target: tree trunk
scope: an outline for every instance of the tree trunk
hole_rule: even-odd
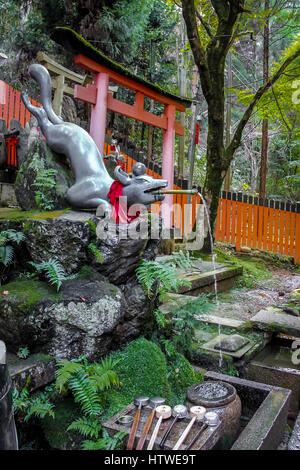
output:
[[[262,140],[261,155],[260,176],[259,197],[265,198],[266,192],[267,161],[268,159],[268,119],[264,119],[262,125]],[[266,22],[264,28],[264,35],[263,58],[263,76],[264,84],[268,83],[269,73],[268,69],[269,57],[269,20],[268,15],[265,19]],[[264,7],[266,13],[269,9],[269,0],[265,0],[265,4]]]
[[[187,92],[186,75],[186,52],[177,53],[178,71],[178,85],[180,96],[185,97]],[[178,174],[179,178],[183,178],[184,169],[185,147],[185,135],[179,137],[179,144],[178,167]],[[179,49],[183,49],[185,45],[185,41],[186,35],[184,21],[182,17],[180,25],[180,42]],[[182,126],[185,127],[185,113],[180,113],[180,117],[179,121]]]
[[[232,108],[231,92],[227,92],[226,115],[226,147],[229,146],[231,139],[231,106]],[[227,88],[232,88],[232,54],[230,51],[228,54],[228,59],[227,82]],[[226,174],[224,182],[224,190],[228,192],[229,190],[230,192],[231,180],[232,176],[231,173],[230,166]]]

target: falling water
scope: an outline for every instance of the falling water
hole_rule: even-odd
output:
[[[208,229],[210,240],[211,250],[212,256],[212,260],[214,275],[214,288],[216,301],[216,305],[219,306],[219,302],[217,288],[217,277],[215,272],[216,270],[216,266],[215,261],[216,257],[216,253],[214,253],[213,237],[212,234],[208,210],[206,202],[204,198],[200,192],[197,193],[200,197],[203,203],[206,217],[207,221]],[[219,367],[221,368],[223,360],[222,352],[220,348],[219,353]],[[218,332],[220,336],[221,333],[221,326],[219,323],[218,328]]]

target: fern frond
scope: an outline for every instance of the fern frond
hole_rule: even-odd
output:
[[[97,259],[99,263],[103,264],[103,257],[101,253],[94,243],[90,243],[88,246],[88,248],[93,254]]]
[[[33,416],[35,416],[39,418],[43,418],[48,415],[54,418],[54,410],[53,412],[54,405],[48,401],[43,400],[38,397],[39,398],[32,399],[31,403],[24,419],[26,422]]]
[[[74,395],[75,402],[79,403],[82,409],[82,411],[88,415],[92,415],[96,416],[102,411],[96,391],[93,386],[93,382],[89,380],[89,378],[86,373],[81,370],[79,370],[76,374],[71,377],[68,384],[70,389]]]
[[[157,325],[161,328],[165,328],[168,323],[168,321],[166,317],[161,310],[158,309],[154,311],[154,315]]]
[[[13,259],[13,255],[14,251],[13,247],[9,245],[5,245],[7,246],[0,246],[0,262],[6,266],[7,266],[11,263]]]
[[[120,444],[121,444],[123,439],[127,433],[123,431],[122,431],[117,432],[113,437],[110,437],[108,433],[104,428],[103,433],[103,437],[95,442],[90,440],[85,440],[82,444],[83,450],[113,450],[117,448],[120,448]]]
[[[68,382],[72,376],[73,374],[82,369],[82,365],[78,363],[72,362],[65,359],[63,359],[57,362],[57,364],[58,368],[56,372],[56,386],[60,391],[61,392],[63,388]]]
[[[63,282],[69,277],[67,277],[63,267],[57,260],[51,258],[46,262],[39,263],[29,262],[37,271],[39,273],[44,271],[49,283],[56,286],[58,292]]]
[[[68,426],[67,431],[71,430],[75,430],[80,432],[84,437],[91,437],[98,438],[99,433],[101,430],[101,423],[99,419],[92,416],[86,417],[88,416],[83,416],[74,421]]]
[[[25,239],[25,235],[21,232],[19,232],[13,229],[8,229],[10,230],[2,231],[2,233],[1,231],[0,238],[6,240],[10,240],[18,244]]]

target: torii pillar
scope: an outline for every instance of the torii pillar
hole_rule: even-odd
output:
[[[165,110],[164,114],[167,119],[167,128],[164,132],[163,143],[162,175],[162,179],[164,179],[168,181],[167,189],[173,189],[174,181],[174,157],[175,135],[175,106],[170,104],[165,106]],[[163,219],[166,228],[170,228],[172,224],[172,215],[173,195],[168,193],[165,198],[161,205],[161,215]]]
[[[94,85],[88,84],[85,88],[79,85],[75,85],[74,92],[74,97],[92,104],[92,108],[90,130],[90,134],[97,146],[102,156],[104,153],[104,149],[107,109],[162,129],[164,133],[163,144],[162,178],[168,180],[168,185],[167,189],[173,189],[174,179],[174,156],[175,134],[184,135],[184,127],[174,119],[176,110],[179,106],[179,111],[184,112],[186,107],[178,105],[174,100],[163,98],[158,92],[154,92],[145,86],[137,83],[133,80],[119,74],[81,55],[75,56],[75,63],[94,73]],[[136,92],[135,105],[129,105],[123,102],[116,100],[108,91],[109,80],[117,83]],[[172,215],[173,195],[166,195],[162,205],[162,215],[165,227],[170,228],[172,224]],[[161,117],[144,110],[144,97],[147,96],[151,99],[155,99],[159,102],[164,103],[164,112]]]

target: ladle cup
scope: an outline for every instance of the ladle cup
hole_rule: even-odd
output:
[[[190,413],[192,417],[190,423],[189,423],[180,437],[173,448],[173,450],[178,450],[182,443],[183,443],[190,432],[192,427],[197,419],[198,421],[203,420],[207,409],[201,406],[195,406],[190,408]]]
[[[181,404],[175,406],[172,413],[174,417],[173,421],[171,423],[167,429],[159,445],[159,447],[163,449],[165,443],[167,439],[178,419],[182,419],[187,417],[188,415],[188,410],[186,406]]]

